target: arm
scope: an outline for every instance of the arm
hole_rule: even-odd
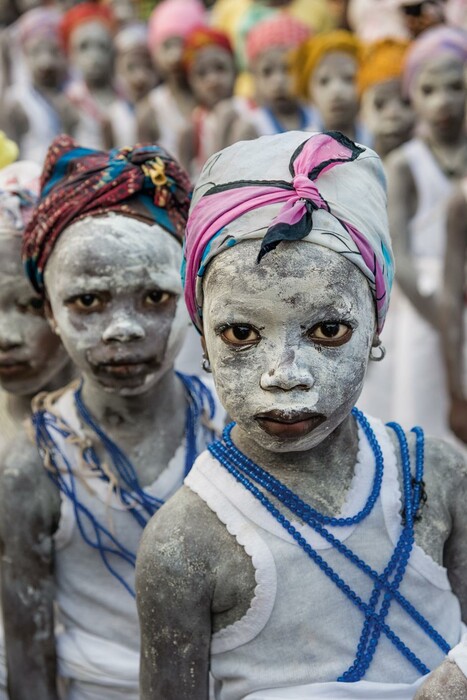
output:
[[[463,317],[464,313],[465,267],[467,260],[467,203],[463,193],[460,189],[452,198],[448,207],[447,228],[447,239],[444,272],[444,281],[441,299],[441,332],[448,383],[448,389],[451,401],[450,414],[450,424],[453,431],[460,439],[467,443],[467,398],[463,391],[463,370],[464,324]]]
[[[465,583],[467,579],[467,511],[465,507],[467,496],[467,466],[462,456],[458,453],[454,471],[456,478],[449,471],[446,477],[450,480],[449,499],[449,508],[452,520],[450,535],[445,545],[444,556],[444,564],[447,568],[450,582],[453,590],[460,602],[463,621],[467,620],[467,587]],[[442,698],[453,700],[467,700],[467,678],[457,665],[450,660],[445,660],[440,666],[436,668],[415,696],[415,700],[435,700]],[[446,445],[448,456],[455,454],[454,450]]]
[[[209,532],[197,506],[198,497],[183,486],[180,491],[156,514],[144,531],[138,554],[136,573],[137,601],[141,632],[141,651],[140,684],[141,700],[154,700],[158,698],[176,698],[180,700],[208,700],[209,690],[209,660],[211,633],[211,600],[214,587],[214,569],[206,553],[210,545],[203,541]]]
[[[190,123],[182,130],[179,137],[178,151],[180,164],[191,174],[192,164],[195,157],[195,135],[193,125]]]
[[[59,506],[59,496],[45,473],[35,445],[31,445],[26,435],[22,435],[14,444],[4,462],[0,479],[0,543],[2,556],[1,571],[1,586],[8,678],[8,693],[15,700],[58,700],[56,685],[56,661],[53,605],[54,595],[52,535],[58,522]]]
[[[389,223],[396,264],[396,278],[402,290],[423,318],[436,327],[438,321],[436,305],[433,297],[422,295],[418,289],[416,268],[411,251],[409,228],[409,223],[415,212],[416,208],[417,194],[415,184],[403,151],[398,149],[387,159],[388,191],[388,205]]]
[[[137,131],[138,141],[146,143],[155,143],[159,140],[160,132],[154,112],[148,98],[145,98],[137,107],[136,111]]]
[[[2,125],[7,135],[19,145],[23,137],[29,129],[29,120],[23,108],[18,102],[11,100],[7,96],[4,101],[3,106],[3,110]]]

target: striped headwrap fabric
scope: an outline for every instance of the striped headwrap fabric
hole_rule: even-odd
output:
[[[387,312],[394,273],[394,265],[387,218],[385,177],[381,161],[375,152],[354,143],[338,132],[312,134],[295,131],[235,144],[210,158],[204,167],[195,190],[186,232],[182,273],[187,307],[194,324],[202,333],[203,276],[212,259],[229,248],[246,240],[259,240],[258,262],[283,241],[305,241],[326,247],[342,255],[358,267],[367,279],[374,298],[378,332],[382,330]]]
[[[56,242],[63,230],[76,221],[89,216],[99,216],[114,212],[138,219],[150,225],[158,224],[182,243],[191,197],[191,184],[187,174],[164,149],[156,145],[140,145],[107,151],[100,151],[81,147],[70,137],[61,135],[55,139],[49,149],[41,178],[41,191],[38,205],[25,232],[23,247],[23,258],[27,274],[36,291],[44,293],[43,272]]]

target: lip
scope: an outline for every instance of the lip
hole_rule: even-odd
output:
[[[29,362],[25,361],[19,361],[15,359],[11,358],[12,359],[6,359],[0,360],[0,376],[8,377],[24,373],[29,367]]]
[[[309,411],[293,412],[285,412],[274,410],[273,411],[257,414],[255,419],[264,432],[273,437],[277,437],[283,439],[294,439],[305,436],[314,430],[327,419],[324,415]]]
[[[101,374],[119,379],[133,378],[148,374],[150,371],[154,371],[155,367],[154,360],[139,360],[129,359],[127,360],[115,361],[104,363],[100,363],[93,365],[96,373]]]

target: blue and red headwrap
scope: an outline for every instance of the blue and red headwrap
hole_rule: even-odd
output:
[[[37,292],[44,293],[43,273],[47,262],[58,238],[64,229],[77,220],[90,216],[99,216],[113,212],[136,218],[150,225],[158,224],[182,243],[190,204],[192,187],[188,175],[164,149],[155,145],[139,145],[104,152],[81,147],[71,137],[61,135],[55,139],[49,149],[41,178],[41,191],[38,205],[25,231],[23,246],[23,258],[27,274]]]

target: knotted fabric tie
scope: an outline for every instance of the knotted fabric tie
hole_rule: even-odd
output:
[[[311,137],[297,148],[290,161],[289,168],[292,177],[291,181],[239,181],[213,186],[201,198],[191,212],[188,220],[184,251],[185,259],[182,270],[185,286],[185,299],[191,318],[200,331],[202,326],[200,307],[196,304],[196,290],[197,278],[202,277],[213,251],[216,237],[220,236],[224,228],[248,212],[266,206],[283,202],[283,206],[268,228],[258,255],[258,262],[282,241],[294,241],[304,239],[313,229],[313,211],[324,210],[336,218],[357,248],[353,261],[367,277],[375,300],[378,330],[382,329],[388,302],[387,291],[392,279],[392,264],[383,247],[383,259],[387,259],[389,270],[385,271],[367,237],[350,223],[335,215],[330,205],[320,193],[317,181],[322,175],[336,166],[356,160],[365,150],[337,132],[325,132]],[[228,246],[236,244],[235,234],[229,232]]]

